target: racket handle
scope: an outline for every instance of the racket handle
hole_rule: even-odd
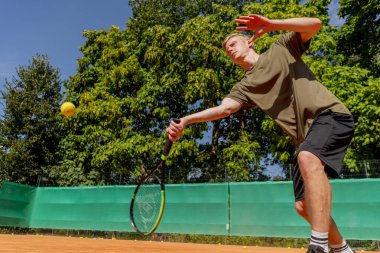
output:
[[[171,147],[173,143],[168,139],[170,138],[167,138],[164,148],[163,152],[163,156],[165,156],[165,157],[169,154]],[[180,119],[174,118],[176,119],[173,119],[174,122],[178,124],[179,122],[180,124]]]

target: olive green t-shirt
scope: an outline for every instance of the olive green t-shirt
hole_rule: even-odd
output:
[[[228,97],[242,104],[242,108],[249,108],[255,106],[259,107],[275,121],[293,140],[297,146],[304,140],[314,118],[321,112],[330,109],[331,111],[350,114],[349,110],[344,106],[342,102],[321,84],[302,60],[301,56],[308,48],[310,41],[303,44],[299,33],[292,32],[282,35],[276,42],[275,41],[265,53],[261,54],[255,66],[247,72],[241,81],[234,85]]]

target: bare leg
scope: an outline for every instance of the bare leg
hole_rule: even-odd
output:
[[[298,162],[305,187],[305,203],[307,207],[306,211],[309,222],[311,225],[312,230],[319,232],[328,232],[330,227],[331,198],[331,187],[324,169],[324,164],[318,157],[311,153],[306,151],[301,151],[298,155]]]
[[[329,244],[331,245],[335,245],[340,244],[343,242],[343,238],[340,233],[336,224],[332,217],[330,215],[329,232],[328,236]],[[295,208],[298,214],[302,217],[310,224],[310,221],[306,211],[307,208],[305,203],[302,199],[302,201],[297,201],[295,204]]]

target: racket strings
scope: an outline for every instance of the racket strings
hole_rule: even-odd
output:
[[[160,214],[161,210],[162,197],[161,188],[160,184],[143,184],[139,190],[137,196],[136,194],[134,209],[134,219],[137,226],[141,232],[149,232],[155,225]]]

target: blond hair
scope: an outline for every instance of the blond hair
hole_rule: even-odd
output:
[[[250,38],[249,36],[239,33],[234,33],[229,35],[224,39],[224,40],[222,44],[222,48],[226,51],[226,45],[229,40],[234,37],[238,37],[237,36],[242,38],[246,40],[249,40]]]

